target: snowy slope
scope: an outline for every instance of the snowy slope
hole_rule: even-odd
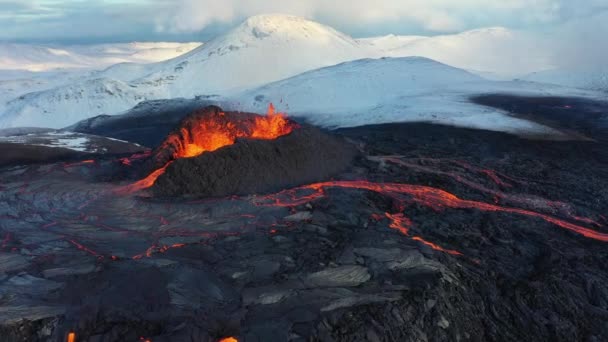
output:
[[[422,58],[405,58],[357,61],[319,70],[315,69],[369,57],[421,55],[483,75],[514,72],[524,74],[531,70],[547,69],[550,65],[541,49],[525,49],[529,37],[503,28],[479,29],[455,35],[429,37],[411,36],[389,36],[357,40],[321,24],[297,17],[285,15],[259,15],[251,18],[227,33],[187,53],[166,61],[148,64],[120,63],[75,79],[66,76],[53,87],[43,82],[34,84],[19,82],[19,91],[4,92],[0,83],[0,127],[31,126],[64,127],[86,118],[102,114],[116,115],[144,100],[190,98],[200,95],[219,95],[233,98],[235,107],[264,112],[268,99],[278,103],[283,99],[298,114],[312,113],[323,125],[349,125],[400,119],[400,114],[410,121],[414,112],[418,120],[446,120],[454,116],[463,125],[466,120],[480,124],[479,108],[465,100],[470,95],[494,90],[541,95],[561,93],[574,96],[574,91],[553,86],[519,82],[498,83],[485,80],[468,72]],[[106,54],[126,55],[132,53],[129,46],[97,47],[95,55]],[[33,92],[9,99],[10,94],[15,94],[31,85]],[[354,113],[358,115],[350,121],[335,114]],[[490,119],[483,127],[492,126],[492,116],[485,115],[482,120]],[[540,51],[538,56],[529,51]],[[138,48],[144,52],[152,49]]]
[[[43,71],[51,71],[57,69],[97,69],[124,62],[133,62],[144,63],[157,62],[173,58],[199,47],[202,43],[136,43],[63,46],[48,46],[24,44],[0,44],[0,70],[18,70],[38,72]]]
[[[530,74],[522,79],[529,81],[554,84],[572,87],[588,89],[608,92],[608,66],[603,67],[570,69],[556,69],[537,72]]]
[[[289,106],[289,112],[306,112],[320,110],[334,112],[373,107],[383,102],[387,102],[402,94],[421,95],[441,89],[451,84],[460,84],[468,82],[481,82],[481,78],[460,69],[455,68],[421,57],[366,59],[345,63],[312,71],[281,81],[267,85],[245,93],[253,95],[262,106],[270,100],[277,102],[282,102]]]
[[[53,69],[68,68],[82,68],[94,64],[94,59],[88,56],[68,50],[64,48],[41,46],[22,44],[0,44],[0,70],[23,70],[36,72],[39,71],[48,71]]]
[[[392,35],[381,37],[361,39],[360,42],[374,47],[379,50],[382,56],[395,57],[420,56],[436,60],[449,65],[464,69],[471,70],[483,75],[492,74],[494,78],[504,78],[508,79],[535,71],[547,69],[552,67],[552,57],[548,51],[539,47],[531,36],[519,31],[514,31],[501,27],[493,27],[468,31],[457,34],[427,37],[415,36],[396,36]]]
[[[594,96],[588,93],[571,89],[523,82],[501,82],[489,81],[465,71],[429,59],[418,57],[367,59],[345,63],[309,72],[236,95],[231,99],[238,110],[262,112],[269,102],[273,102],[278,108],[296,116],[303,117],[316,124],[328,127],[343,127],[391,122],[426,121],[492,130],[522,133],[548,132],[550,129],[528,121],[515,118],[497,110],[475,105],[468,100],[471,95],[491,92],[512,93],[528,95],[567,95]]]
[[[107,79],[91,79],[40,92],[29,93],[6,103],[5,113],[0,119],[0,127],[37,126],[55,128],[65,127],[84,118],[102,114],[114,114],[121,110],[131,108],[143,100],[162,97],[152,92],[155,89],[141,89],[117,80]]]
[[[261,85],[313,69],[359,58],[368,54],[368,50],[350,37],[340,33],[329,27],[297,17],[282,15],[261,15],[249,19],[236,28],[206,44],[179,57],[163,62],[145,65],[129,63],[115,65],[105,70],[91,74],[91,78],[69,83],[59,87],[26,95],[7,103],[0,117],[0,127],[13,127],[19,125],[46,126],[56,128],[63,127],[85,118],[101,114],[116,114],[126,110],[143,100],[183,97],[189,98],[197,95],[224,94],[240,89]],[[115,89],[108,93],[105,88]]]
[[[200,43],[127,43],[125,44],[110,44],[56,47],[50,46],[40,46],[21,44],[0,44],[0,116],[8,110],[18,110],[24,106],[22,99],[38,99],[39,96],[23,96],[30,93],[37,93],[63,86],[69,87],[62,92],[69,93],[75,88],[79,87],[77,83],[82,83],[80,93],[90,92],[85,88],[89,80],[104,78],[114,78],[90,70],[102,68],[115,63],[124,63],[128,62],[145,70],[147,64],[135,64],[131,62],[145,63],[162,61],[185,53],[201,45]],[[117,67],[114,75],[116,80],[127,80],[129,76]],[[58,91],[52,90],[48,94],[50,98],[56,97]],[[44,102],[30,104],[34,107],[45,106]],[[65,101],[68,108],[68,103],[72,96],[66,96]],[[89,109],[83,107],[74,110]],[[58,100],[50,99],[50,103]],[[98,107],[96,102],[92,108]],[[53,108],[46,108],[47,112]],[[12,106],[7,103],[13,102]]]
[[[157,86],[161,85],[166,88],[168,97],[189,97],[202,94],[224,93],[235,90],[264,84],[298,74],[302,72],[347,61],[361,58],[367,55],[366,50],[354,39],[327,26],[298,17],[285,15],[261,15],[250,18],[238,27],[191,52],[175,59],[158,64],[153,68],[154,72],[135,81],[136,83]]]

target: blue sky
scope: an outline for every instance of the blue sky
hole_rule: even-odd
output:
[[[547,34],[577,36],[598,35],[608,33],[608,0],[368,0],[0,0],[0,41],[59,43],[84,43],[167,40],[172,41],[187,41],[206,40],[235,25],[247,17],[256,14],[278,12],[304,16],[324,23],[357,37],[390,34],[422,34],[429,35],[458,32],[481,27],[499,26]]]

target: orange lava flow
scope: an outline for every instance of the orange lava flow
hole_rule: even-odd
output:
[[[234,144],[237,138],[245,138],[271,140],[292,132],[298,126],[288,119],[283,113],[275,113],[275,109],[271,102],[266,116],[258,116],[250,120],[231,120],[223,113],[202,119],[189,129],[183,128],[177,133],[172,134],[167,140],[166,144],[170,144],[176,149],[173,153],[172,160],[143,179],[125,187],[117,192],[121,193],[131,193],[151,187],[173,161],[177,159],[195,157],[203,153],[214,151],[220,148]]]
[[[414,236],[413,238],[412,236],[412,240],[418,241],[426,245],[435,250],[439,251],[453,255],[459,255],[457,256],[464,255],[458,251],[446,249],[434,243],[427,241],[422,238],[418,236]]]
[[[125,186],[118,190],[118,193],[126,194],[136,192],[140,190],[145,189],[151,187],[162,174],[164,174],[167,168],[172,162],[169,162],[162,167],[154,171],[146,177],[132,184]]]
[[[225,337],[227,338],[223,338],[218,342],[238,342],[238,340],[236,338],[232,337]]]
[[[409,236],[409,230],[413,223],[409,218],[405,217],[403,213],[391,214],[387,212],[385,216],[392,221],[389,225],[390,228],[397,230],[405,236]],[[434,243],[428,241],[419,236],[414,236],[410,239],[420,242],[425,245],[435,250],[453,255],[459,256],[464,255],[460,252],[455,250],[446,249]]]
[[[300,199],[290,194],[307,189],[315,191],[313,195],[307,195],[308,198],[316,199],[322,197],[323,189],[332,187],[358,189],[372,191],[395,197],[406,195],[410,196],[408,200],[439,210],[444,208],[473,209],[485,211],[502,212],[511,213],[538,218],[567,230],[580,234],[588,238],[608,243],[608,233],[604,233],[545,214],[529,210],[509,207],[504,207],[487,203],[462,199],[444,190],[425,186],[395,183],[377,183],[366,181],[329,181],[308,185],[266,197],[277,202],[281,198],[280,205],[285,206],[301,203]],[[404,222],[403,217],[393,216],[393,223]],[[406,225],[396,229],[407,232]],[[394,221],[395,217],[402,221]]]
[[[93,250],[83,245],[72,239],[68,240],[67,241],[72,244],[76,247],[76,248],[94,256],[100,257],[100,254]]]
[[[413,226],[411,220],[400,213],[399,214],[395,214],[385,213],[386,217],[390,219],[391,221],[389,227],[395,229],[399,231],[404,235],[408,235],[409,231],[409,227]]]
[[[76,336],[74,332],[70,332],[67,337],[67,342],[75,342],[76,340]]]

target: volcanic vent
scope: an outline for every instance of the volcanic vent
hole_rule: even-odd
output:
[[[185,195],[203,197],[210,197],[270,192],[307,183],[325,180],[342,171],[350,164],[356,153],[354,146],[339,138],[331,136],[314,127],[296,123],[280,113],[276,113],[271,103],[266,116],[248,113],[226,112],[216,106],[210,106],[195,112],[182,120],[180,124],[154,152],[148,166],[149,176],[128,187],[130,192],[148,188],[157,196],[176,196]]]

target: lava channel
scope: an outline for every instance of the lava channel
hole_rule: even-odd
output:
[[[346,188],[373,191],[393,198],[401,202],[406,200],[399,195],[408,195],[412,197],[407,200],[438,210],[445,208],[468,209],[475,209],[484,211],[512,213],[541,219],[552,224],[579,234],[588,238],[608,243],[608,233],[604,233],[545,214],[529,210],[502,206],[476,201],[462,199],[453,194],[443,190],[426,186],[395,183],[377,183],[360,180],[358,181],[331,181],[312,184],[288,190],[275,194],[261,197],[263,201],[269,201],[271,206],[294,206],[324,197],[324,188]],[[390,227],[397,230],[404,234],[408,235],[408,219],[401,215],[394,214],[390,218],[394,224]],[[304,190],[313,190],[312,194]]]

